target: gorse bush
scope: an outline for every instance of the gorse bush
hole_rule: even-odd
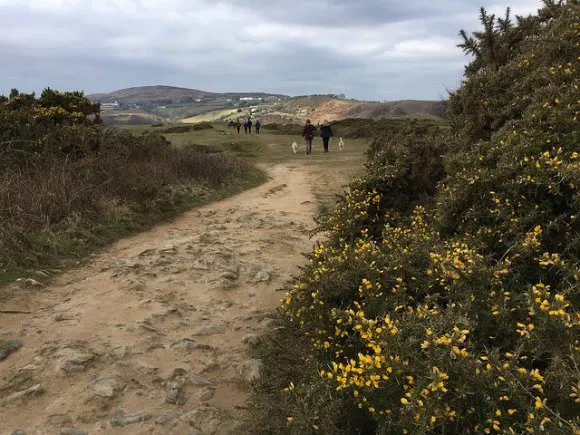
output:
[[[333,131],[336,137],[351,138],[360,138],[373,139],[378,136],[390,138],[411,125],[427,128],[437,127],[441,128],[445,127],[445,121],[414,119],[381,119],[377,120],[360,118],[350,118],[332,122]],[[299,124],[287,124],[271,123],[264,126],[270,133],[284,135],[301,135],[303,126]]]
[[[366,175],[354,181],[333,212],[320,218],[319,226],[329,237],[314,249],[281,306],[285,327],[272,334],[272,341],[295,352],[292,360],[301,370],[282,369],[276,382],[271,364],[284,365],[271,343],[259,351],[268,358],[262,393],[276,397],[286,408],[261,403],[276,424],[263,421],[261,430],[272,433],[385,433],[432,434],[455,433],[580,433],[580,234],[578,220],[580,209],[580,154],[578,71],[580,48],[580,7],[577,1],[547,2],[536,16],[498,19],[482,10],[483,31],[465,37],[461,47],[475,56],[466,69],[464,85],[450,96],[448,107],[452,131],[407,130],[387,141],[378,138],[371,148]]]
[[[81,255],[88,247],[101,245],[131,230],[143,228],[182,209],[186,204],[210,198],[214,191],[235,191],[238,186],[259,181],[260,177],[251,165],[226,153],[216,153],[198,146],[175,148],[159,134],[133,135],[124,131],[100,127],[99,109],[78,92],[65,93],[45,89],[40,98],[13,90],[9,98],[0,98],[0,278],[18,270],[45,265],[56,265],[62,257]]]

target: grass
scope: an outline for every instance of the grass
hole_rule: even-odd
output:
[[[260,165],[283,164],[294,164],[298,166],[308,165],[316,178],[316,184],[322,187],[314,191],[321,211],[327,210],[332,207],[336,199],[336,194],[341,192],[348,181],[362,170],[366,159],[365,155],[368,145],[368,139],[346,139],[343,152],[338,150],[338,137],[331,140],[329,153],[322,153],[322,138],[315,138],[313,144],[313,154],[306,156],[303,138],[298,135],[281,135],[274,131],[263,130],[257,136],[252,129],[252,135],[244,134],[243,128],[239,135],[233,128],[229,130],[226,123],[214,123],[214,128],[210,130],[194,131],[185,133],[165,134],[165,138],[177,146],[186,146],[192,144],[199,144],[232,152],[241,157],[246,158]],[[130,131],[143,133],[171,127],[171,125],[166,125],[162,127],[140,126],[125,126],[121,127]],[[300,146],[297,154],[293,153],[291,145],[294,141]]]
[[[212,122],[228,117],[238,115],[237,108],[231,109],[213,110],[194,116],[184,119],[180,122],[185,123]],[[245,116],[249,113],[249,109],[239,113],[239,116]]]
[[[0,285],[6,284],[39,269],[61,267],[81,261],[89,254],[120,238],[137,231],[142,231],[192,208],[218,200],[258,185],[267,179],[267,175],[260,169],[237,177],[230,182],[212,186],[196,184],[171,193],[172,197],[154,201],[148,206],[136,211],[120,202],[112,201],[106,204],[107,214],[98,220],[89,219],[83,213],[71,215],[59,225],[52,225],[20,240],[18,261],[0,262]],[[331,208],[336,199],[336,193],[341,191],[350,178],[363,168],[367,143],[363,140],[347,140],[344,151],[337,151],[337,139],[331,142],[330,153],[323,154],[321,138],[314,138],[314,154],[307,156],[304,151],[303,138],[295,135],[281,135],[263,130],[260,135],[233,132],[223,123],[216,123],[213,129],[165,134],[165,138],[180,149],[195,144],[197,150],[206,150],[211,153],[222,151],[240,158],[263,169],[273,164],[308,165],[316,184],[322,187],[314,189],[320,209],[325,210]],[[184,124],[166,124],[160,127],[148,125],[131,125],[118,128],[136,134],[146,134],[163,130]],[[299,145],[300,151],[295,155],[290,146],[295,140]],[[11,257],[10,252],[0,249],[0,256],[7,255]]]
[[[105,130],[101,137],[101,151],[98,156],[66,158],[57,154],[46,154],[41,157],[32,155],[24,162],[11,160],[7,153],[0,176],[0,285],[31,274],[37,270],[65,266],[83,259],[91,252],[133,232],[143,230],[173,217],[190,208],[220,199],[264,182],[267,178],[265,173],[248,161],[216,149],[207,151],[207,147],[173,147],[158,136],[129,136],[118,130]]]

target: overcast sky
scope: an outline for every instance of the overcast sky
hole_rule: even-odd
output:
[[[343,93],[352,98],[376,100],[421,99],[439,99],[445,96],[445,89],[454,89],[459,85],[464,65],[468,60],[457,46],[460,27],[470,31],[478,29],[478,13],[480,5],[501,14],[510,5],[515,13],[524,15],[535,13],[542,0],[310,0],[0,0],[0,94],[7,94],[11,88],[38,92],[47,87],[63,90],[83,90],[87,93],[106,92],[133,86],[163,84],[212,91],[261,91],[294,95],[318,93]]]

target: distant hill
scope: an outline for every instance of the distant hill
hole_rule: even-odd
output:
[[[88,95],[91,100],[102,103],[112,103],[116,101],[122,105],[127,104],[147,105],[156,104],[179,104],[195,102],[198,99],[208,100],[223,99],[238,99],[241,97],[258,98],[277,97],[287,97],[282,95],[259,92],[250,92],[244,93],[240,92],[222,93],[209,92],[200,90],[169,86],[161,85],[147,86],[127,88],[107,93],[100,93]]]
[[[375,119],[399,117],[444,117],[445,106],[443,101],[428,101],[406,100],[381,103],[340,99],[328,96],[306,96],[298,97],[274,103],[273,109],[268,116],[285,115],[303,122],[308,117],[314,122],[322,122],[326,119],[332,121],[349,118],[360,118]]]
[[[348,118],[361,118],[376,119],[398,117],[442,117],[444,113],[444,102],[407,100],[381,103],[345,99],[332,95],[318,95],[291,97],[285,95],[260,92],[242,92],[220,93],[170,86],[159,85],[127,88],[108,93],[102,93],[87,95],[91,100],[102,104],[103,118],[107,124],[126,123],[172,122],[181,121],[187,122],[214,121],[233,119],[237,117],[254,116],[260,117],[264,123],[302,123],[309,117],[313,122],[332,121]]]
[[[283,99],[267,104],[262,104],[243,108],[239,111],[218,109],[184,119],[183,122],[192,123],[207,121],[226,121],[240,117],[244,118],[250,115],[261,119],[264,124],[275,123],[279,124],[304,123],[307,118],[316,123],[321,123],[325,120],[334,121],[351,118],[381,119],[386,118],[440,118],[444,116],[445,106],[444,101],[428,101],[406,100],[381,103],[341,99],[333,96],[304,96]]]
[[[163,103],[172,103],[189,102],[199,98],[214,96],[218,94],[198,90],[158,85],[160,86],[148,86],[127,88],[108,93],[102,93],[87,95],[91,100],[102,103],[112,103],[116,101],[122,104],[140,104]]]

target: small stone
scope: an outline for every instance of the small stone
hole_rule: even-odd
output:
[[[139,257],[143,256],[147,256],[155,252],[155,249],[154,249],[148,248],[150,249],[146,249],[138,254],[136,255]]]
[[[262,270],[261,266],[255,264],[251,264],[248,270],[248,274],[249,272],[250,276],[254,276],[259,272]]]
[[[29,364],[17,370],[20,372],[27,371],[33,371],[39,369],[39,366],[31,364]]]
[[[8,396],[2,401],[0,403],[8,403],[17,400],[25,398],[31,396],[35,396],[40,394],[44,392],[44,389],[40,383],[34,386],[24,390],[19,391]]]
[[[213,384],[209,381],[202,377],[196,374],[192,374],[188,377],[192,385],[197,386],[213,386]]]
[[[146,282],[143,280],[131,280],[129,285],[129,289],[137,291],[142,291],[146,289]]]
[[[176,247],[172,245],[173,246],[168,246],[159,251],[161,252],[159,253],[165,254],[169,254],[173,255],[177,253],[177,249]]]
[[[12,432],[12,435],[26,435],[28,434],[24,431],[19,429],[17,429]]]
[[[141,321],[143,322],[138,322],[140,328],[142,328],[148,331],[155,332],[159,332],[159,330],[152,325],[151,324],[149,321]]]
[[[254,282],[269,282],[271,278],[269,274],[268,273],[264,271],[260,271],[255,275]]]
[[[258,345],[260,340],[258,336],[254,334],[248,334],[243,337],[243,343],[246,344],[251,347],[254,347]]]
[[[94,380],[90,383],[90,387],[97,396],[104,398],[113,398],[116,394],[116,393],[124,388],[124,384],[116,378],[112,377],[105,377]]]
[[[41,278],[50,278],[50,274],[42,270],[38,270],[34,271],[34,273],[35,275]]]
[[[195,341],[188,339],[184,339],[182,343],[184,348],[188,350],[200,349],[207,350],[211,349],[211,346],[204,344],[196,343]]]
[[[6,358],[13,352],[19,349],[23,346],[23,341],[15,339],[7,340],[0,339],[0,361]]]
[[[85,370],[88,363],[95,359],[95,355],[77,350],[76,349],[64,348],[57,353],[57,356],[60,357],[56,364],[56,371],[63,375],[69,372],[77,372]]]
[[[155,420],[155,424],[157,425],[164,426],[171,422],[172,418],[171,416],[167,415],[161,415]]]
[[[24,278],[20,278],[16,280],[21,286],[25,288],[29,287],[40,288],[44,287],[44,284],[41,283],[31,278],[23,279]]]
[[[126,416],[124,415],[124,411],[118,411],[110,420],[111,425],[118,427],[123,427],[139,423],[148,421],[152,416],[149,412],[140,412]]]
[[[257,359],[250,359],[240,363],[238,366],[238,375],[246,382],[250,383],[258,379],[260,379],[263,368],[263,364],[261,360]]]
[[[186,403],[188,399],[183,390],[179,388],[180,389],[172,389],[167,392],[166,399],[166,403],[177,405],[182,405]]]
[[[199,398],[199,400],[203,402],[206,401],[208,401],[212,399],[215,393],[215,389],[213,388],[206,388],[200,393]]]
[[[228,280],[237,280],[238,278],[238,274],[230,271],[224,271],[226,272],[222,272],[219,276],[220,278]]]

